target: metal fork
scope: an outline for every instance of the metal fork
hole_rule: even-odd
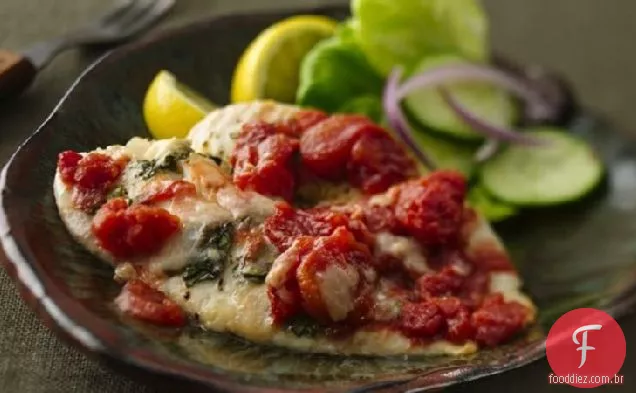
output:
[[[175,0],[126,0],[117,2],[114,8],[100,18],[88,24],[62,36],[36,44],[19,53],[0,49],[0,100],[19,94],[29,86],[38,72],[42,69],[56,56],[63,51],[75,47],[93,45],[112,45],[124,42],[151,26],[169,11],[175,5]]]

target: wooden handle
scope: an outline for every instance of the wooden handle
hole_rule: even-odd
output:
[[[33,80],[37,72],[35,66],[25,57],[17,53],[6,50],[0,49],[0,100],[16,96],[28,87]]]

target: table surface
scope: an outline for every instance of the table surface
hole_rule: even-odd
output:
[[[493,45],[495,49],[522,61],[544,64],[565,74],[571,79],[585,105],[598,109],[615,121],[623,131],[636,133],[636,114],[634,110],[636,99],[636,52],[632,43],[636,35],[636,2],[632,0],[484,0],[492,21]],[[0,269],[0,373],[0,391],[32,393],[153,392],[157,390],[120,376],[58,341],[35,317],[19,298],[14,286],[5,273]],[[0,106],[0,165],[4,163],[20,142],[41,123],[70,84],[95,55],[72,51],[62,55],[39,76],[32,89],[20,98]],[[19,49],[38,40],[58,34],[107,8],[110,2],[102,0],[1,0],[0,8],[0,48]],[[158,29],[165,29],[205,15],[285,7],[310,7],[318,5],[344,3],[338,0],[179,0],[175,10]],[[569,387],[547,385],[550,369],[546,361],[542,360],[527,367],[447,390],[453,392],[476,392],[506,391],[514,386],[515,392],[574,391]],[[628,356],[621,372],[625,377],[625,385],[600,388],[612,392],[636,391],[636,357],[636,315],[620,320],[626,336]]]

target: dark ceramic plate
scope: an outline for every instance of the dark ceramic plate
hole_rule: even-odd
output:
[[[529,291],[541,309],[541,325],[527,336],[500,348],[465,357],[403,358],[371,358],[304,355],[278,349],[255,346],[229,336],[191,330],[180,332],[162,330],[121,318],[110,305],[118,290],[110,268],[95,259],[72,240],[57,214],[51,191],[57,153],[67,149],[87,151],[99,146],[123,143],[135,135],[146,135],[140,106],[146,87],[158,70],[165,68],[218,103],[227,102],[231,72],[241,52],[257,33],[286,14],[219,17],[123,48],[99,60],[85,72],[38,131],[24,143],[1,173],[0,232],[7,270],[19,284],[23,296],[47,324],[66,339],[112,365],[129,372],[144,375],[165,386],[173,384],[181,391],[210,391],[210,386],[223,391],[277,391],[289,389],[313,391],[378,391],[389,392],[438,387],[499,373],[528,363],[544,355],[544,331],[556,317],[573,308],[587,306],[602,308],[617,316],[625,314],[634,299],[636,275],[636,150],[628,140],[592,116],[579,115],[569,128],[592,142],[609,165],[606,185],[586,201],[566,207],[527,213],[499,228],[513,254]],[[344,18],[343,9],[321,9],[316,12]]]

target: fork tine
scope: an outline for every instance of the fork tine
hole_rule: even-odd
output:
[[[122,34],[129,35],[134,35],[145,29],[165,15],[173,6],[175,4],[175,0],[154,0],[152,6],[145,9],[144,13],[139,15],[139,18],[130,20],[124,28]]]
[[[99,18],[98,24],[103,25],[107,24],[114,19],[119,17],[123,14],[129,9],[134,6],[135,0],[121,0],[117,2],[115,7]]]

